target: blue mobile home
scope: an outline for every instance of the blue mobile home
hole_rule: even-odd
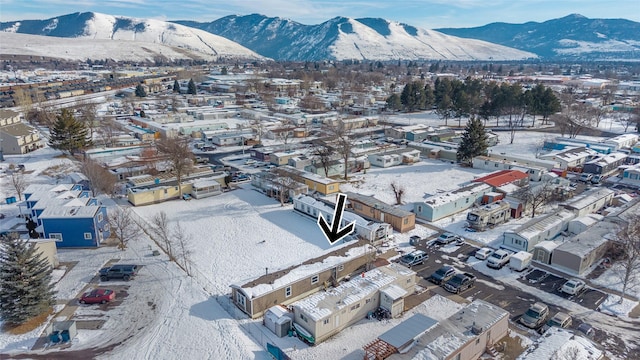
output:
[[[56,239],[56,246],[59,248],[72,247],[98,247],[102,241],[110,236],[110,228],[107,215],[106,207],[97,205],[88,205],[86,206],[60,206],[48,207],[39,215],[38,219],[41,224],[41,231],[44,238]]]

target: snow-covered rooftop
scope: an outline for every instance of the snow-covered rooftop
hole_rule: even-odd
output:
[[[335,267],[348,261],[354,257],[361,256],[375,249],[369,245],[364,246],[356,247],[349,249],[344,256],[330,256],[319,262],[312,263],[299,266],[292,269],[286,274],[274,280],[273,283],[261,283],[253,286],[231,285],[240,288],[250,297],[257,297],[283,287],[310,276],[314,274],[320,273],[328,269]]]
[[[292,306],[301,309],[307,315],[315,321],[317,321],[333,313],[337,310],[354,303],[368,296],[374,295],[377,291],[388,285],[392,284],[397,278],[396,273],[400,273],[404,275],[410,275],[413,271],[395,263],[392,263],[387,266],[374,269],[339,285],[324,292],[318,292],[306,298],[293,303]]]
[[[567,221],[575,217],[573,213],[567,210],[561,210],[541,217],[535,218],[524,224],[513,231],[512,232],[517,234],[526,239],[530,239],[543,232],[555,227],[558,223]]]
[[[467,186],[442,194],[437,194],[427,198],[424,201],[425,204],[434,207],[440,206],[461,199],[468,197],[483,191],[487,191],[491,189],[491,186],[483,183],[474,183]]]
[[[516,360],[534,360],[545,359],[568,360],[578,359],[585,360],[597,360],[603,358],[603,352],[590,340],[574,333],[568,330],[556,327],[552,327],[546,332],[522,354]]]

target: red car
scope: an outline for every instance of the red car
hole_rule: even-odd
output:
[[[115,291],[108,289],[96,289],[89,292],[84,293],[78,301],[82,304],[90,303],[89,304],[101,303],[103,304],[107,302],[111,301],[115,299]]]

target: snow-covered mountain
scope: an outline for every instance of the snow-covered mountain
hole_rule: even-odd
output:
[[[623,19],[590,19],[578,14],[573,14],[562,18],[549,20],[541,23],[535,22],[528,22],[523,24],[493,23],[479,27],[471,28],[446,28],[437,30],[450,35],[483,40],[527,51],[531,51],[544,58],[587,59],[593,60],[600,59],[640,59],[640,23]]]
[[[378,18],[355,19],[338,17],[317,25],[306,25],[282,18],[272,18],[257,14],[243,16],[228,16],[209,23],[201,23],[190,21],[177,21],[177,23],[204,30],[230,39],[251,49],[264,56],[280,60],[314,61],[327,59],[406,60],[432,59],[453,60],[516,60],[536,57],[535,54],[483,41],[459,38],[431,30],[420,29],[409,25]]]
[[[183,57],[190,58],[198,53],[205,58],[250,58],[257,59],[262,57],[254,52],[225,38],[204,31],[173,23],[151,19],[141,19],[90,12],[65,15],[45,20],[30,20],[0,23],[0,31],[27,34],[52,36],[57,37],[102,40],[120,40],[118,47],[131,47],[141,46],[125,43],[121,41],[135,41],[136,43],[159,44],[178,49],[184,49],[188,53]]]
[[[13,55],[40,56],[52,58],[78,61],[110,59],[116,61],[141,62],[147,61],[152,62],[159,59],[171,61],[183,59],[215,61],[219,56],[161,44],[135,41],[77,38],[67,38],[0,32],[0,52],[4,55]]]

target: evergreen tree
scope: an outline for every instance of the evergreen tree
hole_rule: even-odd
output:
[[[88,130],[83,122],[76,120],[71,110],[67,109],[62,109],[61,113],[56,116],[56,120],[50,131],[49,145],[53,148],[68,152],[73,155],[78,150],[82,149],[91,145],[91,141],[88,136]]]
[[[46,312],[54,305],[54,293],[51,275],[52,270],[47,261],[40,253],[36,253],[35,247],[28,244],[26,240],[4,237],[0,241],[0,290],[0,317],[6,322],[13,325],[19,325],[34,317]]]
[[[396,94],[392,94],[392,95],[388,97],[386,101],[387,105],[388,108],[393,111],[397,111],[402,109],[402,105],[400,97]]]
[[[187,94],[191,94],[193,95],[197,94],[197,91],[195,83],[192,78],[191,80],[190,78],[188,85],[188,87]]]
[[[223,66],[221,70],[221,75],[228,75],[228,70],[226,66]]]
[[[138,97],[146,97],[147,95],[145,90],[142,84],[138,84],[135,90],[135,95]]]
[[[459,145],[457,153],[457,161],[459,162],[470,163],[473,157],[480,155],[486,154],[488,146],[487,141],[488,137],[483,124],[477,117],[472,117],[468,122],[460,144]]]
[[[173,88],[173,92],[176,93],[180,93],[180,86],[178,80],[176,80],[178,79],[174,80]]]

